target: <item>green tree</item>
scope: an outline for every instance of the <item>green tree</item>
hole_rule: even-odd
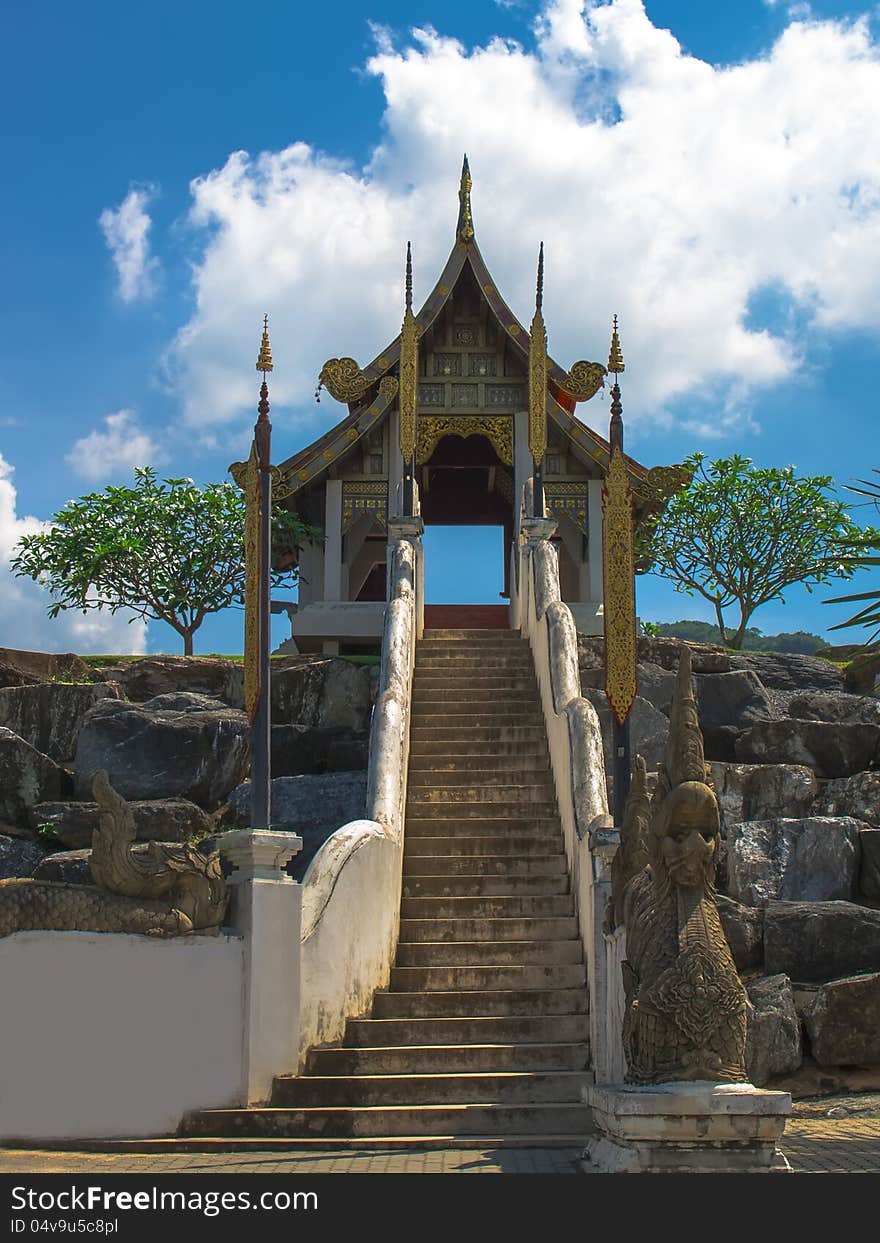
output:
[[[847,505],[828,494],[832,485],[831,476],[795,477],[794,468],[759,468],[740,455],[707,463],[704,454],[695,453],[685,463],[695,469],[690,485],[673,495],[650,536],[649,552],[654,572],[673,580],[677,591],[701,595],[713,605],[722,641],[736,650],[742,646],[749,621],[757,609],[771,600],[782,600],[785,588],[800,583],[808,590],[835,577],[850,578],[856,569],[846,551],[875,532],[858,527],[850,518]],[[731,628],[725,621],[725,610],[732,608],[738,611],[737,625]]]
[[[880,590],[875,589],[860,593],[831,598],[824,603],[858,603],[862,606],[852,617],[829,628],[835,630],[857,626],[866,629],[875,628],[865,643],[866,648],[876,650],[880,643]],[[854,569],[880,566],[880,534],[868,527],[860,535],[849,550],[849,564]],[[844,485],[848,490],[865,497],[875,510],[880,512],[880,484],[866,480],[857,480],[858,486],[852,484]],[[880,471],[875,469],[873,473],[880,475]]]
[[[216,483],[200,488],[187,478],[158,479],[152,467],[135,468],[135,487],[115,486],[78,498],[56,513],[48,530],[19,539],[11,565],[16,575],[32,578],[46,586],[55,600],[47,610],[51,618],[68,609],[116,611],[125,607],[141,618],[165,621],[183,638],[185,654],[193,654],[193,636],[207,615],[244,602],[244,495],[234,483]],[[277,507],[273,515],[273,547],[282,564],[301,543],[318,535],[295,516]],[[296,580],[297,567],[272,573],[273,585]]]

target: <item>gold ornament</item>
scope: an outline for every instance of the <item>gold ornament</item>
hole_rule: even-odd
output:
[[[421,416],[418,426],[418,442],[416,458],[418,464],[423,464],[429,459],[440,440],[446,435],[457,435],[465,438],[475,435],[483,435],[489,440],[502,462],[513,465],[513,420],[508,416],[488,418],[480,416]]]
[[[566,395],[578,401],[588,401],[604,384],[605,368],[599,363],[582,360],[575,363],[558,383]]]
[[[604,625],[606,656],[606,697],[620,725],[624,723],[636,696],[637,662],[634,565],[633,497],[623,452],[618,448],[613,448],[602,493],[604,518],[603,527]]]
[[[245,557],[244,646],[244,705],[249,721],[253,724],[260,695],[259,642],[260,603],[259,595],[260,573],[260,474],[255,440],[247,462],[235,462],[228,468],[235,481],[244,490],[246,507],[244,547]]]
[[[325,387],[336,400],[345,403],[351,403],[361,399],[374,381],[359,366],[354,358],[344,357],[329,359],[323,366],[319,376],[319,386]]]

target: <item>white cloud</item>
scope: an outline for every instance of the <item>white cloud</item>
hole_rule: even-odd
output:
[[[46,614],[51,598],[46,589],[29,579],[16,577],[9,568],[15,547],[21,536],[39,533],[50,525],[32,516],[18,517],[16,489],[11,479],[14,469],[0,454],[0,646],[30,650],[120,653],[140,654],[146,651],[147,628],[139,619],[128,625],[129,612],[121,610],[114,615],[104,612],[65,612],[51,620]]]
[[[396,335],[401,315],[405,240],[413,238],[417,297],[428,293],[452,244],[462,149],[470,155],[477,236],[490,268],[521,319],[530,320],[537,241],[545,239],[547,263],[545,308],[552,354],[565,366],[582,357],[605,360],[612,311],[619,313],[627,366],[625,397],[628,420],[663,419],[682,396],[714,391],[726,428],[749,420],[749,393],[778,382],[803,365],[812,329],[880,328],[880,53],[866,21],[791,21],[765,56],[718,68],[685,53],[673,35],[652,25],[640,0],[599,4],[552,0],[537,21],[534,51],[501,39],[470,49],[431,30],[417,30],[398,48],[384,31],[366,68],[384,90],[383,139],[364,168],[345,166],[302,143],[254,157],[236,151],[223,166],[192,182],[192,222],[205,236],[194,270],[196,310],[170,351],[190,425],[208,433],[252,410],[256,394],[253,366],[262,312],[269,310],[276,361],[272,403],[305,406],[324,358],[349,353],[365,363]],[[750,300],[766,288],[778,289],[803,312],[772,331],[749,321]],[[608,405],[596,401],[578,411],[604,427]],[[340,416],[330,400],[321,411],[321,426]]]
[[[107,208],[100,214],[99,223],[117,271],[119,297],[125,302],[150,299],[155,292],[159,265],[157,259],[150,254],[149,233],[152,221],[146,209],[155,192],[152,187],[131,189],[118,208]]]
[[[155,465],[165,460],[165,454],[149,434],[140,428],[135,411],[123,409],[103,419],[105,430],[94,430],[76,441],[65,459],[79,476],[91,482],[103,482],[122,473],[129,473],[134,466]]]

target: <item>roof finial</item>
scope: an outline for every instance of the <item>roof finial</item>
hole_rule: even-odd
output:
[[[273,370],[272,354],[268,330],[268,314],[264,315],[262,339],[259,353],[256,365],[257,370],[263,372],[264,378],[267,373]]]
[[[408,240],[407,246],[405,284],[405,306],[406,310],[412,310],[412,265],[411,244]]]
[[[616,374],[624,373],[625,367],[618,332],[618,318],[616,314],[613,317],[613,326],[608,365],[608,370]]]
[[[538,262],[536,292],[536,311],[542,311],[543,301],[544,256],[543,241],[540,244]]]
[[[472,216],[470,195],[472,184],[467,156],[465,153],[463,161],[459,194],[460,208],[457,229],[457,239],[467,244],[474,239],[474,232]]]

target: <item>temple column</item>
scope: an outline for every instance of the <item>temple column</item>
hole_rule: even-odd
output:
[[[589,599],[595,602],[602,602],[604,597],[603,570],[603,535],[602,480],[588,480],[588,555]]]
[[[529,415],[527,411],[517,411],[514,416],[514,471],[515,481],[513,515],[515,532],[519,530],[520,510],[522,499],[522,489],[533,473],[533,465],[529,442]]]
[[[343,568],[342,525],[342,480],[328,479],[326,485],[325,514],[324,594],[324,601],[340,601],[342,597],[342,572]]]
[[[388,513],[391,518],[398,516],[402,513],[402,497],[403,463],[399,442],[400,422],[399,410],[396,405],[389,413],[387,421],[388,433],[388,449],[387,453],[388,471]]]

